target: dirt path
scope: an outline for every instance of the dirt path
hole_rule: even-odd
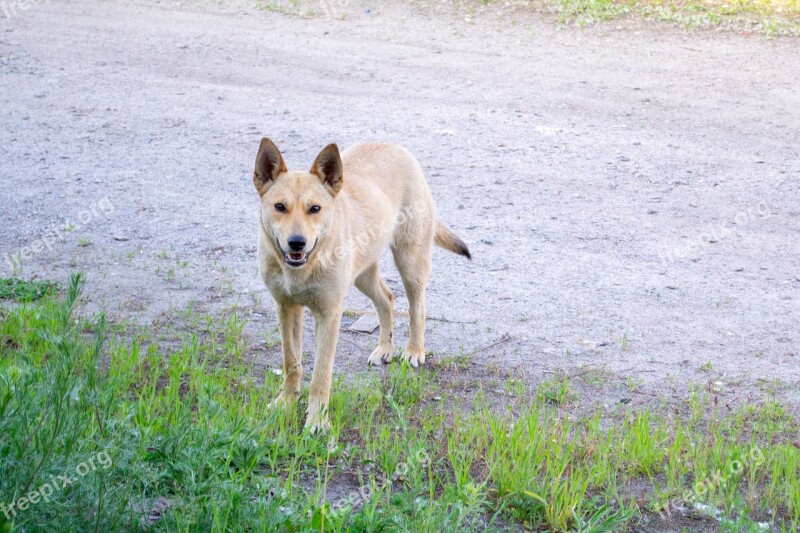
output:
[[[685,397],[688,383],[712,384],[727,401],[745,401],[773,390],[796,410],[800,403],[800,154],[800,42],[704,33],[690,36],[668,29],[564,30],[519,14],[469,22],[446,15],[427,17],[407,8],[365,10],[352,4],[344,20],[321,17],[304,19],[230,3],[215,7],[70,1],[35,4],[0,23],[0,181],[0,255],[37,245],[42,250],[21,262],[24,275],[62,279],[75,268],[88,272],[91,306],[108,308],[113,317],[149,324],[165,312],[194,306],[216,312],[235,304],[249,313],[253,355],[266,365],[280,366],[280,353],[263,342],[276,323],[268,295],[255,274],[256,197],[250,178],[258,138],[266,133],[279,144],[290,167],[308,165],[324,144],[386,139],[408,145],[426,169],[441,215],[472,247],[473,263],[437,250],[428,306],[430,322],[427,347],[439,358],[471,353],[508,335],[511,340],[473,354],[472,380],[491,387],[499,368],[509,366],[532,386],[558,369],[593,376],[587,400],[613,402],[624,392],[643,403],[661,395]],[[362,369],[374,341],[346,332],[340,345],[337,369]],[[387,255],[383,269],[402,309],[406,304],[399,279]],[[350,310],[368,310],[367,300],[353,291],[347,304]],[[407,321],[401,317],[397,336],[405,338]]]

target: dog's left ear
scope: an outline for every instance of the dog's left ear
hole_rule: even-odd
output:
[[[317,175],[325,185],[329,187],[334,196],[340,191],[343,185],[343,167],[339,151],[336,144],[329,144],[320,152],[311,168],[310,172]]]

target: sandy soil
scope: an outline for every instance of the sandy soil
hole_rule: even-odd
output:
[[[280,367],[279,349],[268,342],[276,323],[271,302],[255,271],[256,197],[250,178],[259,137],[267,134],[279,144],[290,167],[307,167],[326,142],[346,145],[365,140],[397,141],[414,151],[425,168],[442,218],[471,245],[474,262],[437,250],[429,293],[428,347],[434,363],[466,353],[472,360],[470,380],[491,388],[510,372],[532,387],[563,369],[585,383],[584,401],[641,403],[684,398],[693,382],[716,391],[725,403],[742,403],[774,393],[797,411],[800,406],[800,154],[799,41],[713,33],[687,34],[665,27],[566,29],[520,12],[469,18],[447,12],[432,14],[411,6],[387,7],[325,2],[337,12],[304,18],[236,3],[64,2],[37,3],[0,22],[0,255],[36,248],[20,264],[24,276],[63,279],[73,270],[87,271],[89,309],[106,308],[112,318],[147,326],[187,306],[219,314],[235,305],[249,317],[250,355],[263,366]],[[375,339],[349,332],[342,334],[336,365],[340,372],[364,370]],[[387,254],[383,269],[401,310],[406,305],[400,280]],[[367,299],[353,290],[346,305],[354,313],[370,309]],[[408,319],[400,317],[396,333],[404,340]]]

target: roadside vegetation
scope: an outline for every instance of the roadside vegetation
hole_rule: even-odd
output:
[[[332,390],[330,435],[317,438],[303,432],[302,404],[291,414],[266,409],[282,378],[273,372],[257,373],[247,355],[241,316],[195,317],[176,344],[107,323],[102,315],[88,317],[79,313],[82,278],[76,274],[60,293],[48,290],[41,299],[4,304],[0,314],[0,531],[108,531],[127,530],[178,531],[434,531],[533,530],[604,532],[662,523],[693,530],[709,524],[723,531],[797,531],[800,526],[800,457],[797,420],[772,398],[724,414],[705,392],[689,390],[682,416],[663,416],[648,410],[581,411],[567,377],[541,383],[533,395],[514,382],[505,387],[511,392],[499,402],[489,392],[462,399],[449,385],[446,369],[414,371],[397,363],[362,378],[339,379]]]
[[[585,27],[608,21],[641,20],[669,23],[688,29],[708,29],[760,34],[768,36],[800,36],[800,0],[448,0],[436,2],[429,0],[412,0],[412,4],[422,10],[455,9],[466,16],[467,21],[471,22],[488,13],[508,13],[512,15],[512,22],[516,22],[514,15],[534,12],[555,15],[560,23]],[[260,0],[256,5],[262,9],[302,16],[325,16],[331,18],[344,18],[355,12],[348,0],[329,0],[318,2],[311,0]]]
[[[673,23],[688,29],[718,29],[746,33],[758,33],[770,36],[800,36],[800,1],[796,0],[589,0],[543,0],[540,9],[555,13],[563,23],[585,26],[603,21],[625,19],[637,19]]]

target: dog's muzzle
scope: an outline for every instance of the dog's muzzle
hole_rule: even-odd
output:
[[[285,263],[292,268],[299,268],[305,265],[307,262],[311,253],[316,247],[317,242],[315,240],[314,246],[308,252],[300,252],[294,251],[288,252],[284,251],[279,242],[276,238],[276,243],[281,253],[283,254]]]

